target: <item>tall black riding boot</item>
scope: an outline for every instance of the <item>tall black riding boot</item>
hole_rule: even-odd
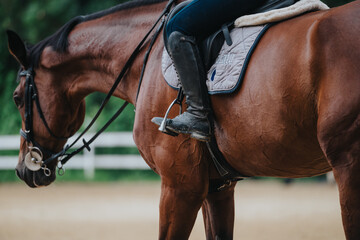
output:
[[[168,50],[173,61],[181,82],[186,99],[187,106],[187,111],[176,117],[167,121],[166,126],[169,129],[177,133],[190,134],[192,138],[202,141],[210,141],[211,133],[211,127],[208,119],[210,111],[210,106],[207,88],[206,85],[206,73],[194,37],[187,36],[179,32],[174,32],[169,36],[168,43]]]

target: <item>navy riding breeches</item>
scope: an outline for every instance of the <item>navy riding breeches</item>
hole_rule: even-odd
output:
[[[168,23],[166,31],[168,36],[174,31],[178,31],[186,35],[195,37],[199,42],[216,31],[224,24],[235,20],[236,18],[249,13],[262,5],[266,1],[264,0],[194,0],[192,2],[176,14]]]

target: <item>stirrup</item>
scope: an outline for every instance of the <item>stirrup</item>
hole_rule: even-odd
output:
[[[157,129],[160,131],[171,136],[178,136],[179,134],[171,130],[166,127],[167,121],[168,120],[167,118],[170,111],[172,107],[176,104],[178,104],[180,108],[180,113],[178,114],[182,114],[182,103],[184,96],[183,92],[181,87],[180,87],[177,98],[171,103],[166,112],[164,118],[156,117],[154,117],[151,121],[156,124],[161,126]]]

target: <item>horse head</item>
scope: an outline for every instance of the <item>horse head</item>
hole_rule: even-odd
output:
[[[55,171],[57,163],[57,159],[56,154],[62,151],[64,145],[69,137],[75,133],[80,127],[84,119],[85,105],[83,99],[75,99],[71,92],[71,88],[68,84],[64,84],[70,75],[57,65],[48,65],[49,59],[57,59],[58,57],[55,52],[49,47],[41,50],[38,63],[33,62],[34,57],[31,55],[36,54],[36,45],[29,49],[15,32],[7,31],[9,51],[15,58],[20,65],[20,70],[18,76],[19,83],[13,94],[13,98],[16,105],[22,118],[21,136],[19,159],[16,169],[17,175],[31,187],[47,186],[56,179]]]

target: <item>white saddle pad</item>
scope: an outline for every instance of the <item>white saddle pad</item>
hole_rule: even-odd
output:
[[[228,93],[234,91],[240,83],[242,76],[245,71],[247,63],[252,51],[255,47],[257,41],[266,30],[269,27],[261,26],[253,26],[255,27],[237,28],[233,29],[230,33],[233,43],[230,47],[225,42],[216,61],[207,73],[207,79],[206,83],[210,94]],[[162,72],[167,83],[173,88],[178,89],[181,85],[180,80],[179,80],[174,66],[170,57],[164,48],[162,62]]]

